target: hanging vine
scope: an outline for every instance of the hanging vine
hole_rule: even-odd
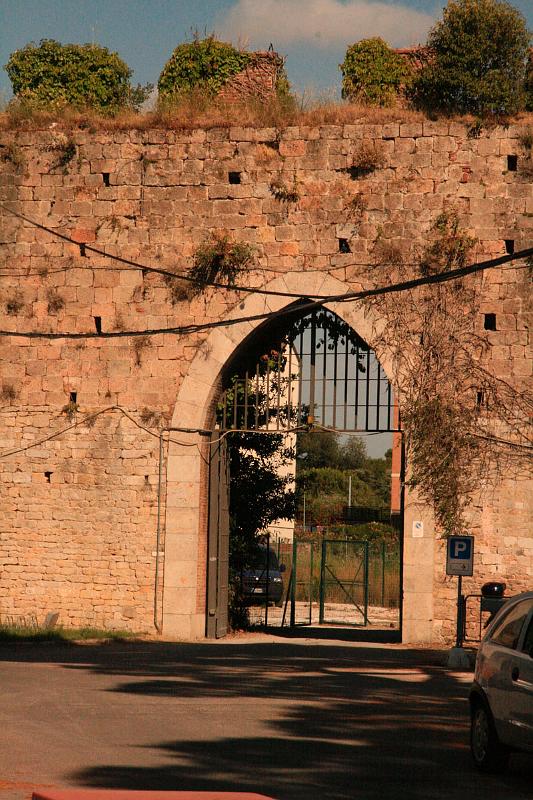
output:
[[[433,507],[438,531],[446,536],[463,532],[468,528],[467,511],[477,492],[512,469],[513,476],[523,468],[529,439],[527,428],[533,409],[533,403],[525,392],[492,374],[486,365],[490,344],[487,336],[478,329],[479,278],[469,277],[447,283],[426,285],[398,295],[382,295],[367,301],[387,324],[372,345],[379,354],[387,352],[393,356],[409,465],[409,485],[417,488],[421,498]],[[439,273],[463,266],[471,260],[476,241],[461,230],[457,213],[450,210],[437,218],[430,233],[430,240],[414,268],[397,261],[390,265],[390,282]]]

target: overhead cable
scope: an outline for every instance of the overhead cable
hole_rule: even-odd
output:
[[[517,252],[452,270],[380,287],[354,292],[325,296],[315,300],[302,303],[298,306],[299,313],[306,313],[321,308],[328,303],[341,303],[371,298],[388,294],[412,290],[421,286],[441,284],[500,266],[514,260],[533,257],[533,247]],[[0,336],[11,336],[16,338],[67,339],[105,339],[168,334],[181,335],[188,335],[218,328],[235,326],[242,323],[276,319],[288,315],[294,314],[295,309],[293,305],[281,309],[252,315],[189,325],[126,331],[92,332],[49,332],[0,330]]]

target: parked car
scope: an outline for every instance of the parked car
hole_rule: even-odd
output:
[[[533,590],[510,598],[493,618],[480,645],[477,655],[474,680],[470,693],[471,732],[470,737],[472,757],[476,766],[484,772],[496,772],[505,770],[511,751],[533,752]]]
[[[256,604],[273,603],[278,606],[282,605],[284,587],[282,574],[285,570],[285,564],[279,564],[276,553],[271,548],[267,549],[266,545],[259,545],[253,557],[250,567],[242,571],[242,591],[245,601],[249,604]]]

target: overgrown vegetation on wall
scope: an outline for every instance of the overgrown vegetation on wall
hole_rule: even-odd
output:
[[[362,40],[352,45],[347,49],[344,61],[340,66],[342,74],[342,97],[351,101],[380,106],[392,106],[397,101],[400,91],[411,80],[411,71],[409,63],[393,50],[380,37]]]
[[[244,69],[251,61],[251,54],[237,49],[228,43],[220,41],[213,35],[201,39],[196,34],[192,42],[186,42],[178,45],[162,70],[158,83],[159,96],[161,100],[171,100],[193,89],[200,88],[211,94],[216,94],[229,79]]]
[[[193,291],[200,292],[212,283],[221,282],[231,287],[239,275],[251,267],[254,259],[254,248],[246,243],[236,242],[227,234],[215,232],[210,237],[202,242],[196,250],[193,257],[193,264],[187,275],[193,282]]]

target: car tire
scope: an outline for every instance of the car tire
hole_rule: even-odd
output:
[[[509,750],[499,741],[492,716],[486,704],[479,700],[473,705],[471,715],[470,741],[471,753],[475,766],[481,771],[489,773],[497,773],[502,772],[507,768],[509,757]]]
[[[283,606],[283,597],[281,598],[275,602],[275,606],[278,608],[284,607]]]

